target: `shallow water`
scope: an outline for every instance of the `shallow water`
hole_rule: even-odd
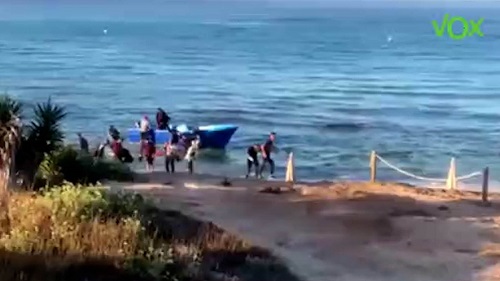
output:
[[[447,10],[366,10],[360,11],[331,9],[253,9],[251,13],[240,12],[203,16],[204,12],[193,7],[196,12],[152,22],[128,21],[4,21],[0,26],[0,87],[31,105],[49,97],[66,106],[70,114],[65,124],[71,140],[75,139],[74,133],[80,131],[94,141],[102,139],[110,123],[124,130],[145,113],[153,113],[159,105],[171,114],[174,121],[198,125],[218,123],[234,123],[240,127],[223,157],[201,157],[207,168],[230,174],[244,174],[245,149],[250,143],[263,142],[270,130],[278,132],[278,146],[295,152],[298,177],[302,179],[368,178],[368,158],[371,150],[375,150],[398,166],[418,174],[433,177],[445,177],[451,156],[456,156],[459,176],[490,165],[492,179],[500,181],[500,162],[497,141],[500,131],[496,125],[499,119],[500,31],[499,10],[462,10],[459,15],[472,17],[483,16],[485,37],[471,37],[459,42],[435,36],[431,23],[432,19],[440,19]],[[379,176],[384,179],[410,180],[404,176],[380,166]],[[286,153],[275,155],[280,175],[284,174]]]

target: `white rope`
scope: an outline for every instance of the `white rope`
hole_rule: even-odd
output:
[[[387,161],[383,158],[378,155],[375,156],[383,163],[389,167],[407,176],[417,179],[425,181],[440,182],[446,182],[446,179],[431,178],[419,176],[409,172],[403,170],[393,165]]]
[[[425,181],[440,182],[446,182],[447,180],[448,179],[430,178],[416,175],[412,173],[403,170],[390,163],[386,160],[377,154],[376,157],[383,163],[389,167],[397,171],[398,172],[410,177],[421,180]],[[482,172],[477,171],[460,177],[457,177],[456,180],[459,181],[465,180],[476,177],[482,175]]]
[[[482,176],[482,172],[477,171],[477,172],[470,173],[470,174],[459,177],[457,177],[457,181],[460,181],[465,180],[479,176]]]

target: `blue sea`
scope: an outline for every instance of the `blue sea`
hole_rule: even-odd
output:
[[[86,19],[4,19],[0,24],[0,89],[26,102],[28,117],[29,107],[50,97],[67,108],[69,115],[64,124],[69,141],[76,141],[75,132],[83,132],[95,145],[104,138],[109,125],[113,124],[125,132],[144,114],[153,116],[157,107],[163,107],[173,117],[173,122],[197,125],[232,123],[240,127],[225,153],[208,153],[199,160],[203,171],[238,176],[245,174],[245,149],[250,144],[264,141],[270,131],[277,131],[277,144],[283,151],[275,156],[279,175],[283,176],[288,151],[294,151],[298,179],[367,179],[369,175],[368,162],[370,151],[374,150],[395,165],[421,176],[445,178],[451,157],[456,157],[459,176],[490,166],[492,180],[500,180],[500,9],[402,8],[355,9],[351,8],[274,8],[258,7],[236,9],[230,5],[217,7],[208,12],[193,6],[195,12],[155,18]],[[484,37],[474,36],[458,41],[436,36],[430,21],[441,20],[445,13],[475,20],[484,18],[482,29]],[[408,181],[413,180],[380,164],[380,179]]]

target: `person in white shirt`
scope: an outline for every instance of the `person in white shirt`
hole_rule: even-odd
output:
[[[150,125],[149,118],[146,116],[145,116],[141,119],[140,123],[140,127],[141,137],[142,139],[146,139],[147,137],[147,133],[148,133],[150,129]],[[144,134],[144,138],[143,136]]]
[[[140,139],[141,139],[140,144],[140,150],[139,161],[142,161],[144,154],[145,145],[149,137],[150,132],[150,124],[149,119],[147,115],[144,115],[142,119],[141,119],[139,123]]]
[[[187,151],[185,158],[187,160],[188,168],[189,173],[191,174],[193,173],[194,163],[195,158],[200,146],[200,140],[198,136],[196,139],[192,140],[191,144]]]

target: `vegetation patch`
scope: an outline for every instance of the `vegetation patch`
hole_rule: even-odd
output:
[[[46,281],[59,280],[241,280],[257,281],[270,280],[297,280],[280,262],[264,249],[255,247],[224,231],[211,223],[202,222],[173,211],[161,211],[144,200],[140,195],[128,194],[107,194],[101,188],[67,184],[37,193],[28,192],[15,194],[11,197],[8,210],[10,221],[9,225],[0,229],[0,275],[3,280],[42,280]]]

